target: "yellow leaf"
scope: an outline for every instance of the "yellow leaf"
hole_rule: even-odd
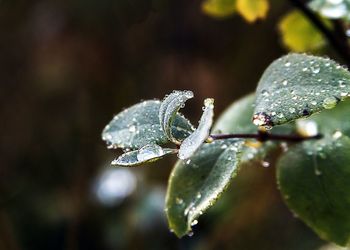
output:
[[[202,4],[202,11],[208,15],[213,17],[220,18],[226,17],[231,15],[235,12],[236,8],[236,0],[205,0]]]
[[[304,16],[301,12],[296,10],[289,13],[280,20],[279,25],[279,30],[282,36],[283,43],[289,50],[297,52],[301,52],[314,51],[318,50],[323,47],[326,43],[322,35]]]
[[[237,0],[237,11],[249,22],[253,22],[257,20],[258,19],[262,19],[266,17],[269,8],[269,4],[268,0]]]

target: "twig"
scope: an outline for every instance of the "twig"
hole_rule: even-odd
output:
[[[242,138],[255,139],[262,142],[267,141],[284,141],[295,142],[299,142],[307,140],[320,139],[324,136],[320,134],[318,134],[314,136],[307,137],[298,135],[286,135],[272,134],[264,132],[260,132],[256,134],[226,134],[210,135],[210,138],[213,140],[227,139]]]

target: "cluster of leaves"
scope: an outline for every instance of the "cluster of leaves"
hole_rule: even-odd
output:
[[[344,100],[350,96],[350,73],[344,68],[330,59],[302,54],[290,54],[276,60],[267,68],[258,84],[257,91],[233,103],[220,117],[211,130],[213,118],[213,99],[206,99],[204,103],[203,114],[196,130],[179,111],[187,100],[193,97],[192,91],[176,91],[165,97],[163,101],[153,100],[143,102],[130,107],[114,117],[104,130],[102,136],[110,148],[122,148],[126,152],[112,162],[112,165],[133,166],[156,160],[167,154],[177,153],[180,159],[176,164],[170,176],[165,209],[170,227],[177,236],[181,237],[192,232],[191,227],[198,223],[198,217],[214,204],[245,162],[264,158],[273,149],[279,146],[279,143],[270,141],[264,143],[259,147],[251,147],[248,139],[231,139],[213,140],[218,133],[255,133],[257,129],[256,125],[271,129],[278,134],[297,134],[305,136],[312,136],[318,133],[323,135],[322,139],[306,141],[285,145],[277,164],[277,173],[278,185],[288,206],[322,238],[343,245],[349,244],[350,238],[350,121],[348,117],[350,110],[350,103]],[[171,143],[177,146],[173,148],[162,148]],[[209,135],[210,128],[213,136]]]
[[[283,16],[279,22],[278,27],[284,46],[288,49],[295,52],[318,52],[323,49],[324,49],[327,43],[325,39],[318,29],[308,20],[300,10],[293,10]],[[269,0],[204,0],[202,7],[203,12],[212,17],[217,18],[224,18],[229,17],[237,13],[250,23],[262,19],[266,18],[269,8]],[[350,0],[313,0],[308,2],[308,5],[310,9],[320,16],[320,20],[327,26],[331,26],[329,20],[330,18],[335,20],[339,19],[347,23],[350,21]]]

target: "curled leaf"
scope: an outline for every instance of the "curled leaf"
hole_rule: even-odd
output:
[[[161,102],[157,100],[149,100],[136,104],[116,115],[108,125],[104,129],[102,133],[102,139],[106,141],[108,147],[112,148],[133,149],[137,149],[149,144],[156,144],[160,145],[168,143],[168,139],[165,135],[159,122],[159,111],[161,104]],[[171,128],[173,136],[178,140],[182,140],[188,136],[193,130],[193,128],[189,121],[178,113],[175,117]]]
[[[174,91],[174,92],[167,96],[162,102],[159,111],[159,121],[164,132],[169,141],[173,142],[176,144],[180,144],[181,142],[179,139],[174,136],[171,128],[175,118],[179,109],[183,107],[188,99],[193,98],[193,92],[189,91]]]
[[[200,120],[198,128],[189,136],[183,141],[181,145],[179,150],[178,157],[181,159],[186,159],[192,156],[198,149],[207,138],[208,138],[211,127],[213,122],[214,110],[214,99],[209,98],[204,101],[204,110]]]

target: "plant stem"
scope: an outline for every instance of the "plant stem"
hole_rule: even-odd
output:
[[[280,141],[299,142],[307,140],[318,139],[324,137],[320,134],[316,134],[318,135],[308,137],[297,135],[286,135],[272,134],[265,132],[259,132],[256,134],[226,134],[210,135],[210,138],[214,140],[226,139],[241,138],[246,138],[255,139],[262,142],[267,141]]]
[[[339,56],[343,58],[343,59],[349,67],[350,65],[350,48],[348,44],[347,40],[345,40],[340,36],[338,36],[330,30],[328,28],[317,16],[313,11],[308,8],[302,0],[289,0],[289,2],[301,11],[310,21],[324,36],[329,42],[330,44],[339,55]]]

